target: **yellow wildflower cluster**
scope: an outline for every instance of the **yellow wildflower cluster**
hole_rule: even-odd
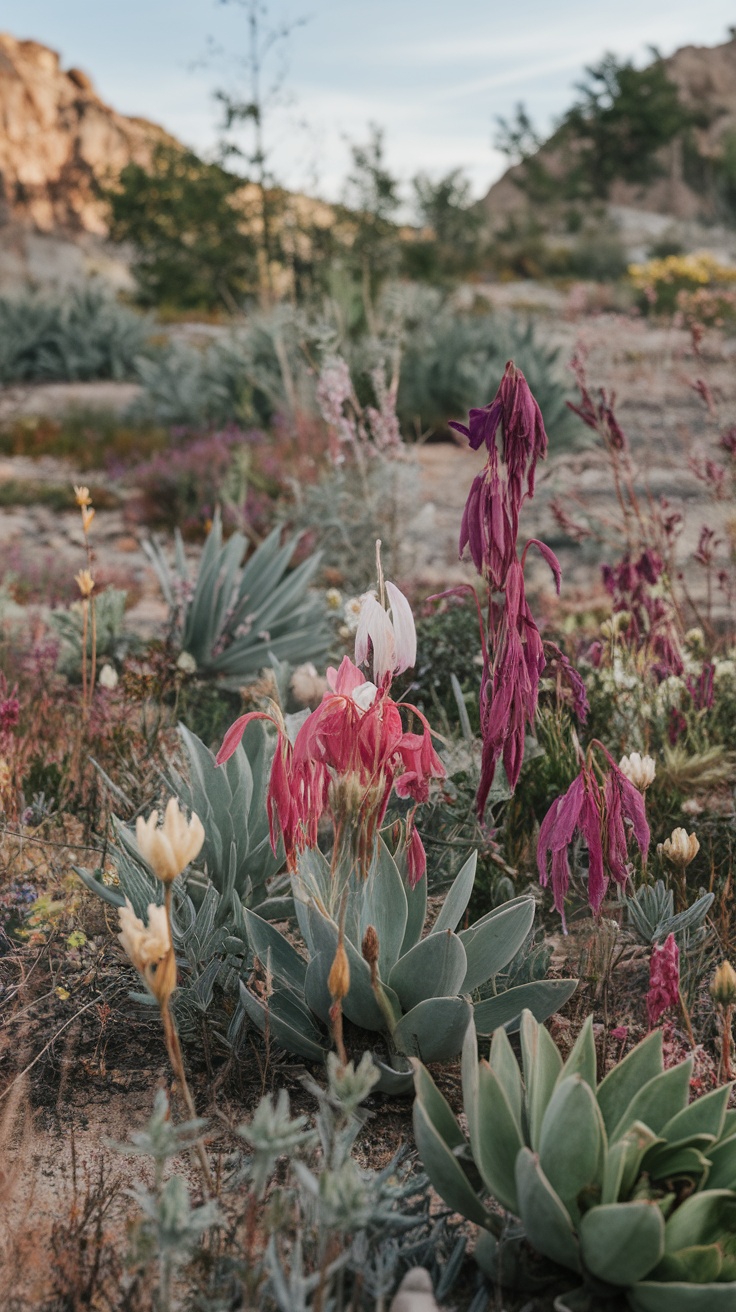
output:
[[[643,264],[633,264],[629,266],[628,273],[635,287],[640,291],[655,290],[661,284],[680,286],[721,286],[736,282],[736,267],[722,264],[707,250],[684,255],[672,255],[662,258],[650,260]]]

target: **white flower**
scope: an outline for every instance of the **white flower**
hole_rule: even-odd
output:
[[[165,810],[163,826],[158,829],[158,813],[155,809],[146,821],[139,816],[136,823],[136,838],[141,854],[159,878],[165,883],[171,883],[198,854],[203,844],[205,835],[203,826],[198,816],[194,812],[189,822],[179,808],[177,800],[171,797]]]
[[[675,865],[684,869],[693,860],[700,848],[699,841],[695,833],[690,834],[683,828],[675,828],[670,836],[661,846],[663,854]]]
[[[347,630],[348,635],[354,634],[358,626],[362,605],[362,600],[358,597],[353,597],[346,602],[343,611],[345,622],[344,628]]]
[[[648,755],[643,756],[636,751],[622,757],[618,767],[628,780],[638,789],[643,792],[649,787],[655,778],[656,768],[654,759]]]
[[[182,651],[179,656],[176,663],[177,668],[183,672],[189,674],[194,674],[197,669],[197,664],[195,659],[189,652]]]
[[[342,595],[338,588],[332,587],[325,592],[325,600],[327,605],[330,610],[338,610],[342,604]]]
[[[105,663],[102,667],[99,674],[98,681],[98,685],[108,690],[113,690],[117,687],[119,680],[117,672],[111,664]]]
[[[387,582],[385,586],[389,601],[389,611],[385,610],[372,592],[363,596],[355,643],[355,664],[365,664],[372,649],[373,679],[380,685],[388,675],[402,672],[416,665],[416,633],[413,616],[408,600],[393,583]]]

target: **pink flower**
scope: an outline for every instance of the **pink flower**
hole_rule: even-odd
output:
[[[595,915],[599,914],[609,883],[606,869],[622,887],[629,880],[628,841],[632,834],[644,858],[648,852],[650,837],[643,796],[623,774],[601,743],[593,741],[606,757],[609,768],[601,789],[595,775],[590,752],[586,763],[565,794],[554,801],[540,827],[537,858],[540,883],[545,888],[551,878],[555,906],[565,923],[564,906],[570,878],[568,849],[576,831],[585,840],[588,850],[588,901]]]
[[[650,961],[650,981],[646,1000],[649,1028],[653,1029],[668,1008],[679,1005],[679,950],[672,932],[662,945],[653,945]]]
[[[422,733],[405,733],[399,709],[406,704],[394,702],[388,695],[388,683],[380,690],[365,680],[361,671],[345,656],[338,670],[327,669],[328,690],[319,706],[305,719],[292,746],[276,719],[262,712],[251,712],[239,718],[228,731],[216,759],[219,765],[228,759],[236,749],[250,720],[259,718],[272,719],[279,731],[279,740],[272,767],[268,797],[272,845],[275,851],[280,828],[289,868],[294,870],[298,853],[317,843],[319,821],[327,813],[338,830],[347,823],[356,838],[357,853],[362,861],[370,855],[378,828],[382,824],[392,789],[402,798],[410,797],[417,803],[427,800],[430,780],[443,778],[446,772],[433,746],[429,724],[416,707],[406,706],[422,725]],[[427,868],[423,847],[414,829],[414,807],[407,822],[409,876],[415,883]]]

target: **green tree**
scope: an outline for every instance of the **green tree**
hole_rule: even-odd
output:
[[[376,292],[385,278],[397,270],[400,260],[399,236],[396,219],[400,203],[398,182],[387,169],[384,152],[384,132],[373,123],[368,143],[351,145],[352,167],[344,188],[343,217],[347,220],[348,234],[344,254],[346,261],[360,280],[367,324],[370,332],[375,330],[374,304]]]
[[[575,144],[575,161],[568,175],[574,189],[605,198],[617,177],[632,183],[647,183],[657,168],[655,158],[656,152],[692,123],[692,114],[679,101],[677,86],[669,79],[662,57],[653,49],[654,61],[641,70],[630,61],[621,62],[610,52],[597,64],[586,69],[586,78],[577,88],[581,96],[564,117],[562,126],[565,139]]]
[[[523,102],[517,102],[513,118],[507,119],[501,116],[496,116],[497,130],[493,145],[506,155],[512,165],[527,161],[538,151],[542,143]]]
[[[409,273],[433,281],[441,282],[470,272],[478,264],[484,218],[480,207],[473,202],[470,181],[460,168],[456,168],[435,182],[422,172],[413,179],[415,206],[420,224],[431,229],[431,240],[406,243],[405,264]]]
[[[142,304],[165,305],[186,310],[233,309],[257,287],[257,251],[239,195],[244,181],[215,164],[206,163],[192,152],[162,144],[155,149],[149,170],[132,162],[122,170],[118,185],[107,192],[110,208],[110,235],[114,241],[130,243],[135,251],[133,266]]]

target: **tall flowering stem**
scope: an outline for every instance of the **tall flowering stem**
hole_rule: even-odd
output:
[[[527,542],[519,556],[518,541],[520,511],[525,501],[534,496],[536,464],[547,455],[548,441],[541,412],[521,370],[509,361],[494,400],[484,408],[470,410],[468,425],[453,422],[451,426],[467,438],[473,451],[485,447],[487,458],[483,470],[474,478],[462,518],[459,547],[461,556],[466,548],[487,588],[486,634],[481,623],[483,663],[480,697],[482,748],[481,773],[476,801],[479,818],[483,818],[498,762],[502,760],[511,789],[515,789],[523,763],[526,727],[532,725],[537,711],[539,680],[549,657],[525,596],[524,569],[527,552],[533,546],[550,566],[558,593],[560,586],[560,565],[550,548],[535,538]],[[575,705],[583,711],[586,704],[577,687]]]

